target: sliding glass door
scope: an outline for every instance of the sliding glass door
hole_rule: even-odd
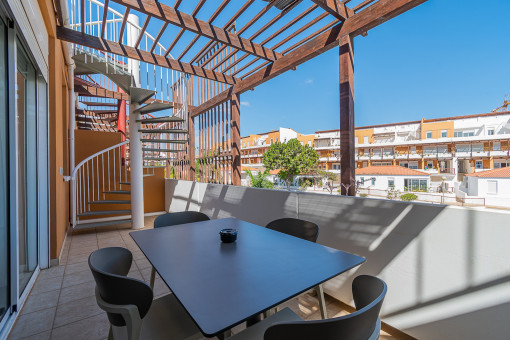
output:
[[[17,57],[16,90],[16,105],[18,141],[18,243],[19,285],[19,295],[22,294],[38,264],[38,236],[37,203],[37,138],[36,121],[37,109],[36,70],[30,61],[22,47],[22,44],[18,42]]]
[[[8,104],[7,99],[8,95],[7,80],[7,59],[6,26],[0,17],[0,321],[2,320],[9,309],[10,305],[9,296],[10,298],[9,249],[9,198],[8,149]]]

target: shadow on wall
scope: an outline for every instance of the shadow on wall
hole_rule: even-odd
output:
[[[388,323],[420,339],[478,339],[482,338],[509,339],[510,323],[498,315],[510,315],[510,248],[507,243],[510,238],[509,213],[502,211],[478,210],[427,204],[281,191],[167,180],[166,185],[166,207],[168,211],[199,210],[214,218],[234,217],[260,225],[281,217],[297,217],[317,223],[321,228],[318,243],[363,256],[368,260],[364,265],[327,282],[325,289],[328,294],[348,302],[351,298],[351,282],[354,277],[364,273],[379,276],[387,282],[389,287],[382,313]]]

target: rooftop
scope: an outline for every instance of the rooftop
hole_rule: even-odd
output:
[[[356,175],[387,175],[408,176],[429,176],[429,174],[425,172],[420,171],[396,165],[389,166],[370,166],[360,169],[356,169]]]
[[[474,177],[487,178],[510,178],[510,169],[509,167],[505,167],[503,168],[495,169],[484,171],[468,174],[466,176]]]

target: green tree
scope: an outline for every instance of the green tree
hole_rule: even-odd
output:
[[[261,188],[272,189],[273,187],[273,183],[267,179],[267,175],[268,177],[270,175],[268,170],[266,169],[263,173],[259,171],[255,176],[252,173],[248,168],[246,172],[250,178],[251,184],[251,186],[257,188]]]
[[[296,175],[308,172],[312,169],[316,168],[319,160],[319,155],[310,145],[303,145],[296,139],[292,139],[286,143],[275,142],[264,154],[263,159],[264,167],[269,170],[280,170],[279,175],[278,173],[279,178],[285,182],[289,191],[290,189],[290,185]]]

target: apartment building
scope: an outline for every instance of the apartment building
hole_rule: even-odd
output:
[[[284,128],[280,127],[279,129],[259,134],[253,134],[241,138],[241,144],[242,148],[241,155],[241,161],[243,166],[248,166],[253,169],[261,169],[263,165],[263,155],[273,143],[280,142],[284,143],[292,139],[298,139],[303,144],[313,146],[315,138],[314,134],[307,135],[299,133],[289,128]]]
[[[445,182],[450,186],[461,181],[464,174],[505,167],[510,165],[510,111],[441,118],[361,127],[356,128],[356,162],[357,168],[364,168],[369,166],[398,165],[412,169],[419,169],[431,174],[431,184]],[[321,154],[319,168],[335,172],[340,170],[340,139],[339,130],[317,131],[314,143],[316,150]]]

